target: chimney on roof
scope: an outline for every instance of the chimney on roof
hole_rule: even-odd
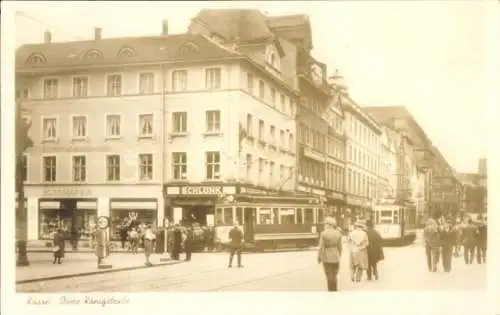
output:
[[[101,40],[102,36],[102,28],[95,28],[94,31],[94,40]]]
[[[47,30],[46,32],[45,30],[44,37],[44,43],[46,44],[51,43],[51,32]]]
[[[162,36],[168,36],[168,20],[163,20],[162,23]]]

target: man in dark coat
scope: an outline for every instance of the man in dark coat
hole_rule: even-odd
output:
[[[486,263],[486,259],[487,239],[487,217],[483,218],[479,218],[480,221],[478,225],[477,238],[476,236],[477,254],[477,264]]]
[[[186,254],[185,259],[186,261],[190,261],[191,259],[191,255],[193,250],[194,244],[194,234],[193,227],[189,227],[187,230],[186,237],[184,244],[185,254]]]
[[[427,261],[428,268],[430,272],[437,272],[437,266],[439,261],[440,251],[439,228],[438,223],[433,219],[429,219],[427,222],[423,232],[425,246],[425,250]]]
[[[240,228],[237,222],[235,222],[234,227],[230,230],[229,234],[230,244],[230,254],[229,263],[228,267],[231,268],[232,266],[232,262],[235,254],[235,252],[237,256],[238,268],[242,268],[243,266],[241,262],[241,255],[243,243],[243,233]]]
[[[367,249],[368,251],[368,260],[367,279],[370,280],[372,279],[372,274],[376,280],[378,280],[378,272],[377,265],[379,261],[384,259],[383,248],[382,243],[382,239],[379,233],[373,228],[373,223],[370,219],[366,224],[367,229],[366,231],[368,236],[369,244]]]
[[[466,264],[472,264],[474,256],[478,232],[477,227],[473,224],[472,219],[468,218],[467,220],[467,224],[463,227],[462,232],[462,240],[464,248],[464,258]]]
[[[182,237],[182,233],[179,224],[176,224],[173,230],[172,235],[173,240],[172,242],[173,244],[172,249],[171,258],[175,260],[179,260],[179,256],[181,251]]]
[[[444,222],[440,229],[439,233],[439,237],[441,244],[442,264],[445,272],[450,272],[451,270],[452,260],[453,248],[456,239],[455,232],[452,227],[453,221],[449,220]]]

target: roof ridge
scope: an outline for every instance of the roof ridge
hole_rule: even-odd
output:
[[[186,36],[195,36],[198,34],[186,33],[179,33],[177,34],[170,34],[166,36],[160,35],[133,36],[115,37],[103,38],[97,41],[93,39],[84,40],[70,41],[66,41],[46,43],[28,43],[18,46],[21,47],[25,46],[58,45],[63,45],[80,43],[99,42],[103,42],[115,40],[117,41],[122,40],[130,40],[147,39],[156,40],[175,37]]]

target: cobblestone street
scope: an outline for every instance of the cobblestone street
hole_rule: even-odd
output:
[[[326,284],[321,266],[316,263],[316,250],[294,252],[245,254],[243,258],[244,268],[227,268],[227,253],[194,254],[192,262],[122,272],[106,273],[94,275],[21,284],[17,284],[17,290],[24,292],[94,292],[99,291],[142,292],[149,291],[166,292],[235,291],[324,291]],[[486,289],[486,265],[465,265],[462,257],[454,258],[452,272],[448,274],[443,272],[429,273],[426,266],[423,245],[414,244],[406,247],[393,247],[385,248],[386,260],[380,263],[380,279],[376,281],[364,281],[360,283],[351,283],[349,276],[349,269],[346,255],[344,255],[339,275],[339,288],[344,291],[420,290],[439,291],[478,291]],[[115,254],[114,260],[125,258],[127,254]]]

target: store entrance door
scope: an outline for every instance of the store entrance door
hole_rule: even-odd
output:
[[[64,199],[60,201],[59,217],[61,224],[61,226],[65,231],[70,232],[74,231],[76,227],[75,226],[75,221],[73,217],[74,213],[76,212],[77,200],[75,199]]]
[[[191,224],[193,223],[197,223],[203,226],[207,225],[207,221],[206,216],[208,212],[209,214],[210,207],[204,206],[192,206],[194,207],[185,208],[184,213],[184,219],[187,223]]]

